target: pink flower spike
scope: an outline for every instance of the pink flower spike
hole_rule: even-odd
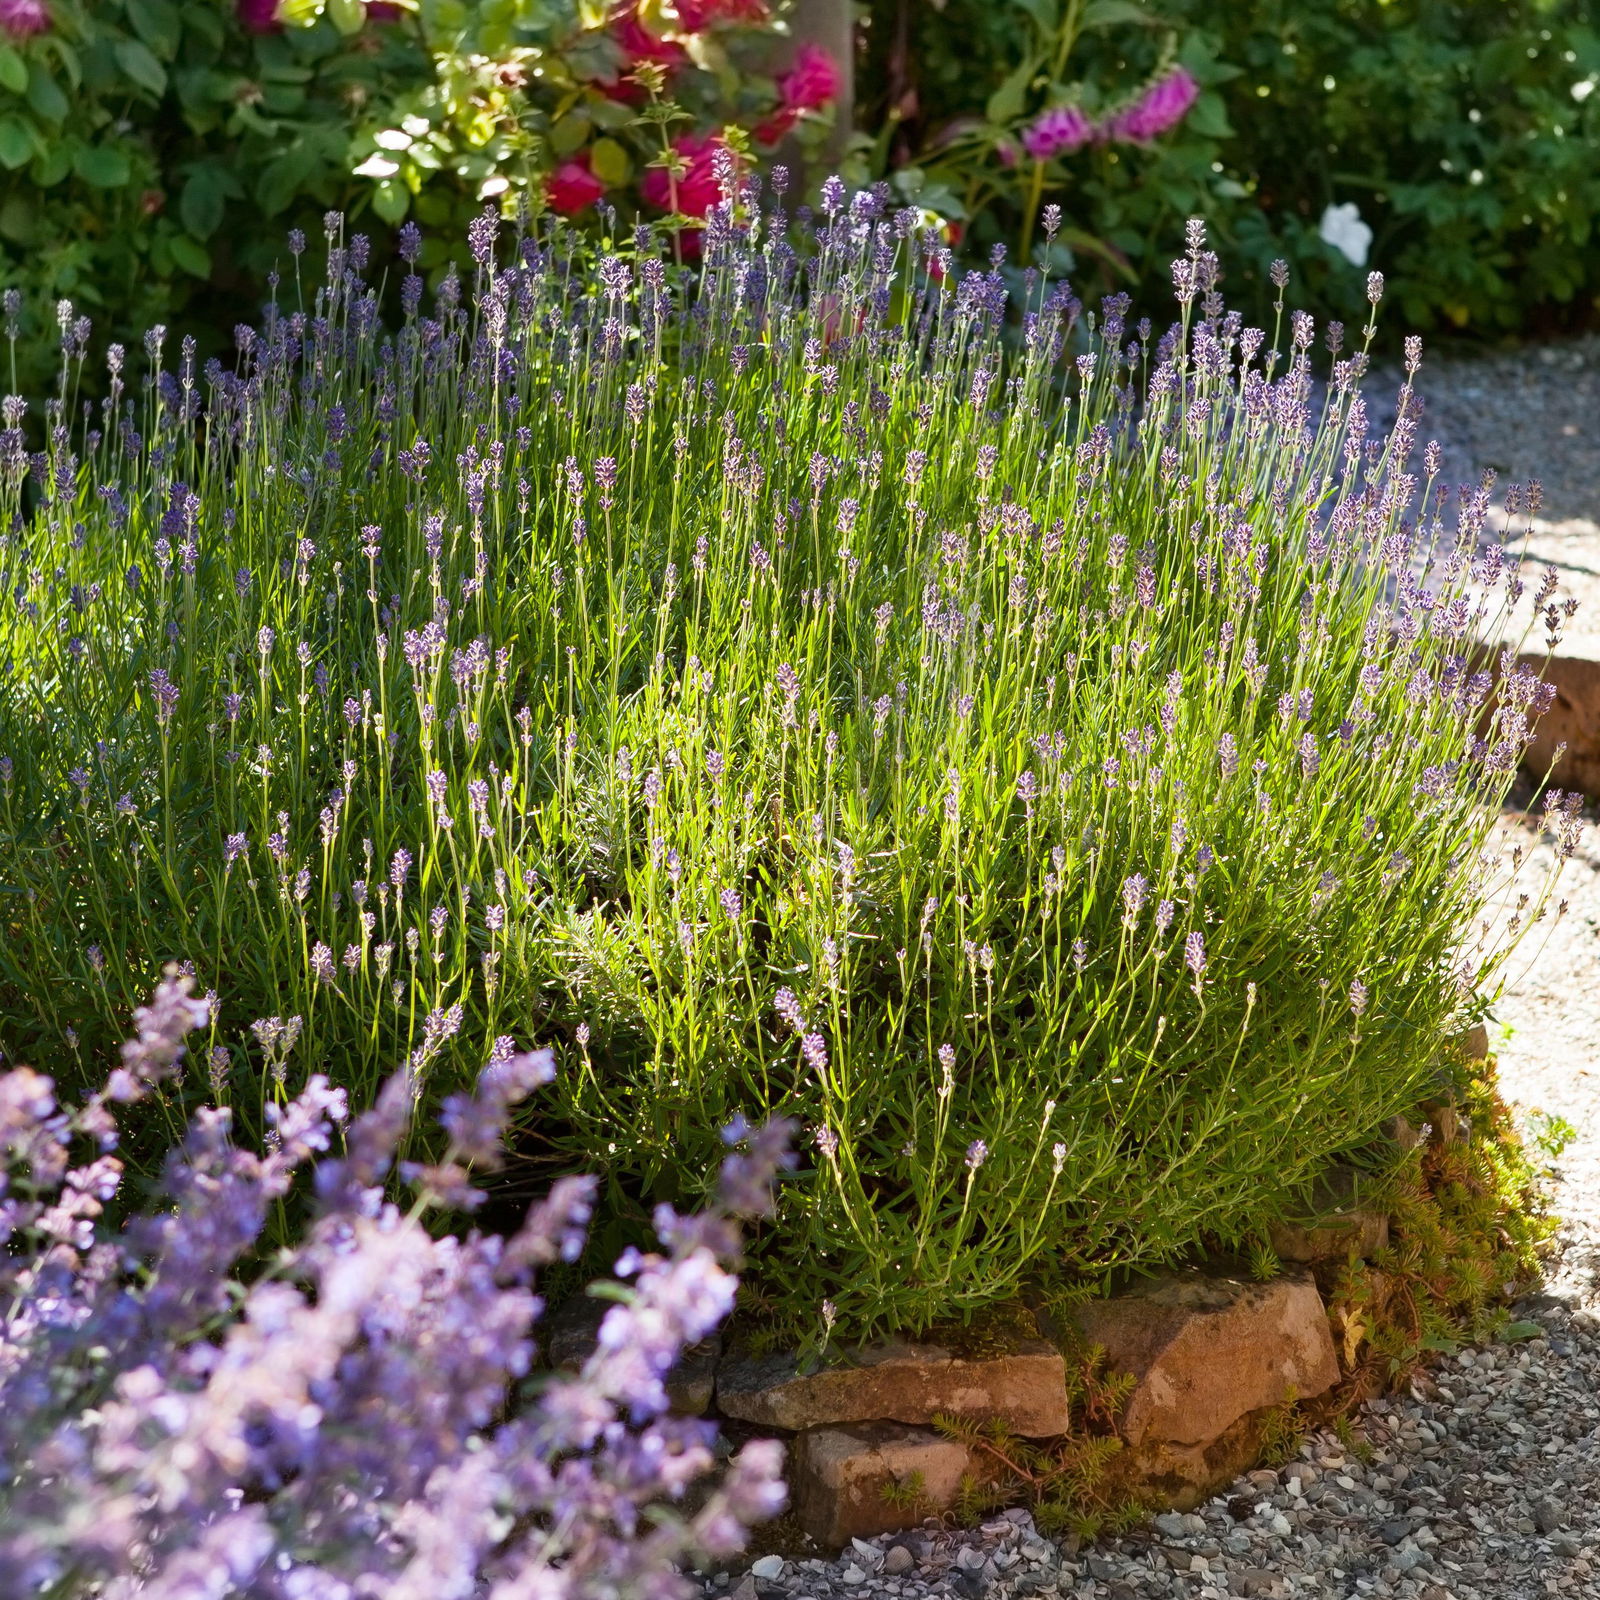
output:
[[[1127,142],[1147,143],[1167,132],[1183,120],[1199,96],[1200,86],[1186,68],[1179,66],[1147,87],[1133,103],[1113,115],[1102,127],[1101,137]]]
[[[1044,111],[1022,135],[1023,147],[1032,159],[1042,162],[1082,147],[1096,134],[1094,125],[1082,110],[1075,106],[1061,106]]]
[[[49,31],[52,21],[43,0],[0,0],[0,32],[14,39],[22,39]]]

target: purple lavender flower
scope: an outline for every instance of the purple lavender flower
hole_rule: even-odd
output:
[[[658,1209],[659,1254],[631,1251],[619,1265],[631,1298],[608,1311],[590,1360],[528,1400],[520,1387],[534,1356],[535,1270],[577,1258],[593,1207],[593,1180],[561,1179],[510,1238],[430,1232],[419,1210],[453,1187],[469,1206],[477,1194],[455,1167],[419,1169],[420,1207],[407,1213],[378,1192],[415,1105],[412,1078],[398,1073],[350,1129],[342,1160],[324,1155],[347,1110],[345,1093],[314,1073],[294,1100],[267,1106],[268,1152],[257,1156],[235,1139],[227,1111],[203,1110],[167,1163],[156,1207],[119,1234],[102,1229],[102,1210],[119,1185],[120,1163],[106,1156],[71,1169],[66,1153],[76,1133],[116,1138],[101,1096],[75,1112],[57,1107],[48,1079],[20,1068],[0,1076],[0,1171],[28,1195],[39,1226],[13,1235],[0,1267],[9,1312],[0,1387],[0,1440],[22,1466],[0,1488],[0,1593],[97,1592],[137,1571],[153,1594],[250,1593],[262,1573],[314,1576],[318,1595],[423,1583],[426,1592],[635,1593],[690,1600],[681,1570],[698,1552],[725,1561],[742,1547],[747,1526],[782,1509],[781,1451],[764,1443],[743,1450],[692,1516],[669,1509],[714,1463],[707,1424],[669,1417],[664,1379],[685,1346],[706,1337],[732,1308],[738,1236],[730,1217],[770,1213],[774,1175],[790,1163],[787,1124],[730,1128],[720,1190],[725,1210],[692,1217]],[[489,1140],[513,1103],[548,1075],[547,1056],[511,1052],[486,1067],[471,1108],[454,1107],[455,1146],[497,1159]],[[316,1156],[317,1219],[265,1277],[233,1279],[298,1170]],[[173,982],[145,1010],[129,1058],[158,1054],[166,1071],[186,1023],[202,1021]]]
[[[1144,874],[1135,874],[1124,879],[1121,892],[1124,910],[1124,921],[1127,926],[1132,927],[1146,902],[1148,891],[1148,880]]]

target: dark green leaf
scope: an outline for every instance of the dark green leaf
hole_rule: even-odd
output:
[[[150,49],[138,40],[129,38],[119,41],[115,48],[117,62],[127,76],[141,87],[158,97],[165,92],[167,79],[165,70]]]
[[[168,0],[126,0],[126,9],[129,22],[134,31],[159,58],[172,60],[181,37],[182,19],[177,7]]]
[[[94,187],[108,189],[120,187],[128,183],[131,175],[131,167],[128,157],[122,150],[105,146],[80,146],[73,160],[73,169],[82,180]]]
[[[1130,0],[1091,0],[1083,12],[1081,26],[1086,29],[1125,25],[1153,25],[1157,20],[1148,10]]]
[[[1058,0],[1014,0],[1018,7],[1028,13],[1043,33],[1048,34],[1055,30],[1059,21],[1059,9]]]
[[[69,110],[69,104],[65,95],[48,69],[39,61],[35,60],[30,65],[27,92],[28,103],[40,117],[56,125],[65,120]]]
[[[1539,1323],[1532,1321],[1513,1321],[1497,1330],[1496,1337],[1502,1343],[1520,1342],[1544,1336],[1547,1330]]]
[[[989,122],[1002,125],[1009,124],[1021,115],[1024,108],[1027,89],[1036,69],[1036,61],[1029,59],[1011,73],[989,97],[986,108],[986,117]]]
[[[173,259],[181,269],[198,278],[208,278],[211,271],[211,258],[205,248],[186,235],[175,235],[167,241]]]
[[[0,85],[13,94],[25,94],[29,79],[27,64],[16,50],[8,45],[0,44]]]
[[[73,158],[77,148],[76,144],[63,138],[56,137],[43,140],[30,169],[30,177],[37,186],[49,188],[64,180],[72,169]]]
[[[410,193],[404,184],[395,179],[386,179],[375,186],[372,203],[374,211],[386,222],[392,225],[399,223],[406,215],[410,202]]]
[[[22,166],[34,155],[35,141],[30,128],[18,118],[8,117],[0,121],[0,165],[13,170]]]
[[[304,141],[299,141],[265,167],[256,186],[256,196],[264,211],[270,216],[282,212],[294,198],[304,180],[316,164],[316,152]]]
[[[0,235],[16,244],[27,245],[34,241],[36,216],[35,206],[25,194],[13,194],[0,205]]]
[[[1212,90],[1202,93],[1189,113],[1185,125],[1190,131],[1212,138],[1230,138],[1234,131],[1229,122],[1223,97]]]
[[[197,239],[208,239],[221,223],[224,211],[224,196],[218,179],[219,169],[209,166],[200,166],[193,171],[185,184],[179,200],[179,214],[184,227]]]

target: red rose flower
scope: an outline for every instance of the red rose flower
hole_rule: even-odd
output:
[[[277,17],[277,0],[237,0],[236,15],[246,30],[255,34],[268,34],[282,31],[283,25]]]
[[[791,131],[804,111],[817,110],[836,99],[841,85],[838,66],[827,50],[813,43],[800,46],[791,68],[776,79],[781,101],[776,110],[753,130],[754,137],[763,144],[776,144]]]
[[[796,112],[820,109],[836,100],[841,84],[841,76],[837,63],[826,49],[813,43],[805,43],[800,46],[790,70],[779,77],[777,83],[784,109]]]
[[[599,200],[605,194],[605,186],[592,170],[590,152],[585,148],[555,169],[545,181],[545,199],[551,209],[563,216],[575,216]]]
[[[704,218],[721,198],[721,189],[714,171],[716,156],[722,141],[716,136],[684,135],[674,141],[673,147],[688,163],[687,170],[676,180],[675,205],[673,182],[664,168],[654,167],[647,170],[640,183],[640,192],[646,202],[664,211],[674,211],[687,216]]]
[[[689,59],[684,47],[675,40],[665,39],[651,31],[631,7],[611,25],[611,36],[623,54],[624,62],[616,77],[598,81],[595,85],[605,97],[627,104],[638,104],[644,100],[644,92],[638,85],[628,81],[628,76],[639,62],[657,62],[670,72]]]
[[[675,8],[681,29],[689,33],[698,33],[718,23],[760,23],[768,20],[769,14],[764,0],[675,0]]]

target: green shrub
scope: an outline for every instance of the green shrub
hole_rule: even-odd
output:
[[[906,48],[897,47],[899,7],[875,0],[869,18],[868,117],[891,119],[879,156],[892,166],[936,160],[950,128],[970,144],[1043,26],[1092,13],[1117,26],[1082,34],[1065,81],[1049,88],[1042,74],[1033,92],[1074,100],[1117,94],[1167,54],[1185,63],[1209,91],[1193,117],[1146,151],[1095,142],[1063,158],[1047,197],[1061,204],[1071,225],[1101,242],[1084,262],[1115,278],[1103,259],[1107,246],[1133,264],[1146,288],[1176,216],[1203,211],[1254,287],[1229,286],[1259,316],[1272,297],[1267,268],[1276,256],[1291,260],[1307,301],[1335,315],[1354,298],[1368,264],[1388,273],[1403,325],[1492,334],[1593,321],[1600,292],[1592,220],[1599,211],[1600,38],[1585,0],[1505,0],[1491,4],[1420,0],[1240,0],[1223,7],[1194,0],[1152,0],[1142,8],[1034,0],[951,0],[946,8],[912,7]],[[992,136],[987,147],[989,178],[971,222],[979,245],[1017,238],[1022,219]],[[1354,205],[1373,233],[1369,262],[1354,262],[1322,236],[1328,207]],[[968,191],[936,196],[963,216]]]
[[[1205,1238],[1251,1238],[1273,1198],[1416,1102],[1496,963],[1469,934],[1486,892],[1478,852],[1548,690],[1521,669],[1490,693],[1473,655],[1474,605],[1527,604],[1470,485],[1451,510],[1417,437],[1409,387],[1392,437],[1370,436],[1357,352],[1337,359],[1325,400],[1312,388],[1313,325],[1301,312],[1267,336],[1224,314],[1199,237],[1175,267],[1183,320],[1159,338],[1104,305],[1090,351],[1066,354],[1079,306],[1065,286],[1035,282],[1021,343],[1008,343],[998,277],[952,278],[948,256],[873,196],[833,185],[799,255],[743,192],[737,217],[714,212],[704,273],[691,285],[653,253],[589,260],[567,234],[500,241],[492,216],[473,228],[473,295],[447,277],[428,316],[410,277],[401,332],[383,336],[365,280],[366,243],[331,235],[333,274],[306,311],[275,309],[229,372],[148,340],[144,364],[117,353],[104,425],[29,459],[10,404],[0,448],[0,850],[0,1048],[65,1074],[70,1052],[95,1065],[151,977],[176,958],[222,997],[188,1097],[223,1096],[247,1128],[315,1061],[362,1102],[407,1052],[428,1095],[459,1089],[498,1034],[557,1048],[556,1110],[526,1129],[526,1158],[604,1172],[603,1252],[642,1230],[650,1204],[697,1194],[724,1124],[777,1111],[800,1118],[815,1149],[758,1246],[755,1282],[789,1330],[917,1327],[1011,1294],[1026,1274],[1160,1262]]]

